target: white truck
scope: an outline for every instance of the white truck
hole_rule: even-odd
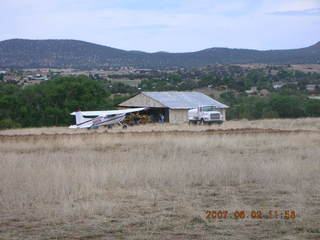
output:
[[[223,114],[218,111],[217,110],[215,106],[202,106],[192,109],[191,108],[188,112],[188,119],[189,123],[195,123],[193,124],[201,123],[199,124],[209,123],[207,124],[216,123],[221,124],[225,121],[224,116]]]

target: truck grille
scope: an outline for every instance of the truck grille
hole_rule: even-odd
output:
[[[213,120],[219,120],[220,118],[220,114],[218,113],[211,113],[210,115],[210,119]]]

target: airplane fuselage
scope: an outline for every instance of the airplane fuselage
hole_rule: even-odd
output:
[[[95,128],[106,125],[112,125],[120,123],[124,120],[125,116],[125,114],[116,114],[114,115],[109,116],[103,117],[105,116],[99,116],[95,118],[89,119],[87,118],[83,121],[74,125],[70,126],[70,128],[89,128],[87,129]]]
[[[148,108],[134,108],[130,109],[117,110],[101,111],[90,111],[80,112],[82,111],[78,110],[75,112],[71,113],[71,115],[75,115],[76,123],[76,125],[72,125],[68,128],[85,128],[89,129],[94,128],[99,128],[97,127],[102,126],[106,125],[109,126],[115,124],[122,124],[122,122],[125,118],[127,113],[128,114],[133,112],[137,112],[146,110]],[[94,118],[89,118],[92,117]]]

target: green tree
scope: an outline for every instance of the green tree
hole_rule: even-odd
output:
[[[270,101],[270,104],[272,108],[272,110],[278,113],[279,117],[284,118],[293,118],[302,117],[306,116],[304,106],[304,98],[299,96],[291,96],[273,95]]]
[[[3,119],[5,120],[0,120],[0,130],[7,129],[18,128],[22,126],[18,123],[10,119]]]
[[[29,86],[23,89],[19,87],[5,84],[0,86],[0,120],[11,119],[15,122],[20,123],[23,127],[40,126],[64,125],[71,124],[72,118],[70,117],[70,113],[77,109],[88,110],[96,109],[96,110],[112,108],[112,101],[110,98],[110,92],[106,91],[102,82],[97,81],[84,76],[79,76],[77,77],[67,77],[59,78],[42,83],[43,84]]]
[[[308,99],[305,104],[306,112],[307,116],[312,117],[320,117],[320,100],[314,99]]]

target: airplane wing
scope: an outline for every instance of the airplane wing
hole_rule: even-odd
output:
[[[80,112],[84,115],[82,116],[105,116],[109,115],[124,114],[146,110],[148,108],[130,108],[132,109],[117,110],[99,111],[82,111]],[[73,115],[75,115],[75,112],[74,112],[70,114]]]

